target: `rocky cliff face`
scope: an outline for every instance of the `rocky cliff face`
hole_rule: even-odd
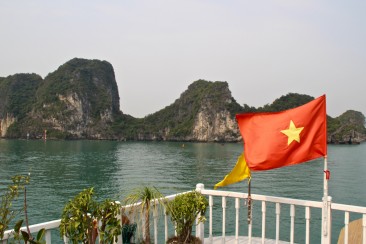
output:
[[[240,133],[234,116],[225,108],[228,104],[229,107],[231,103],[236,103],[232,97],[227,85],[222,92],[223,99],[213,97],[202,100],[199,110],[195,118],[193,126],[192,135],[192,140],[199,141],[236,141],[240,140]],[[220,101],[225,105],[220,108],[216,107],[212,102],[217,103],[216,99],[220,99]]]
[[[192,83],[188,88],[174,103],[159,111],[143,119],[144,128],[140,130],[136,139],[141,140],[168,140],[191,141],[203,141],[207,142],[216,141],[240,141],[240,135],[235,118],[235,112],[239,112],[242,108],[231,95],[227,82],[211,82],[203,80],[199,80]]]
[[[0,135],[1,137],[5,137],[7,133],[8,128],[16,121],[15,117],[14,117],[11,115],[7,114],[6,116],[1,119],[0,120]]]
[[[67,134],[72,137],[78,138],[101,139],[106,139],[110,138],[109,129],[109,124],[114,121],[114,116],[118,116],[119,112],[119,98],[117,85],[115,80],[113,68],[108,62],[95,60],[74,59],[61,66],[57,70],[46,77],[44,84],[39,90],[38,95],[39,98],[38,103],[40,106],[36,109],[34,114],[41,117],[42,121],[53,129]]]
[[[32,138],[38,138],[43,136],[44,130],[47,130],[48,138],[77,138],[100,139],[109,139],[114,138],[110,128],[111,123],[113,123],[115,118],[121,115],[119,108],[119,97],[118,90],[114,75],[113,67],[106,61],[78,59],[75,58],[61,66],[55,71],[49,74],[44,80],[40,79],[32,94],[27,94],[27,96],[32,98],[29,109],[17,114],[14,109],[4,105],[4,112],[14,115],[13,124],[6,133],[1,134],[10,137],[24,137],[29,133]],[[19,91],[15,90],[8,93],[13,95]],[[9,125],[9,118],[6,124]]]
[[[349,110],[344,113],[338,117],[334,119],[331,118],[331,120],[334,124],[334,128],[331,130],[328,129],[328,142],[333,143],[358,143],[366,140],[365,118],[363,114],[357,111]]]
[[[104,134],[108,131],[109,123],[113,122],[114,118],[119,112],[119,98],[117,85],[115,80],[113,68],[110,64],[104,61],[78,59],[74,59],[59,67],[59,69],[47,76],[43,85],[39,90],[38,95],[38,104],[42,105],[36,109],[34,114],[41,117],[42,121],[56,130],[67,133],[76,138],[84,138],[105,139],[109,137]]]
[[[214,114],[208,110],[203,109],[198,113],[193,129],[192,136],[192,140],[199,141],[239,141],[239,133],[236,121],[232,117],[228,111],[224,111],[220,112]]]

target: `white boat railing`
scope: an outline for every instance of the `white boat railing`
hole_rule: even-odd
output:
[[[281,209],[281,205],[290,205],[290,211],[289,215],[290,219],[290,232],[289,243],[295,243],[295,219],[303,219],[305,223],[305,243],[310,243],[310,237],[311,209],[318,209],[322,210],[324,205],[324,201],[310,201],[261,195],[251,194],[252,201],[257,201],[261,202],[261,212],[262,222],[261,235],[262,243],[265,243],[266,237],[266,229],[267,203],[271,203],[275,204],[275,213],[276,219],[274,229],[275,227],[275,242],[280,243]],[[235,239],[237,244],[239,240],[239,230],[241,226],[239,222],[240,199],[248,200],[248,194],[228,191],[205,190],[203,184],[197,184],[196,190],[209,197],[209,215],[208,219],[209,229],[208,237],[209,243],[213,243],[212,225],[213,221],[212,215],[214,202],[213,201],[213,197],[221,197],[222,219],[222,243],[225,243],[226,211],[226,207],[227,198],[231,198],[235,199],[235,208],[236,212],[235,221]],[[348,243],[348,235],[349,231],[348,226],[350,213],[362,214],[362,239],[362,243],[366,244],[366,207],[332,203],[331,201],[331,197],[328,197],[327,206],[329,210],[326,211],[328,215],[326,219],[328,220],[329,230],[331,230],[332,222],[332,213],[335,211],[340,211],[344,213],[344,227],[345,231],[344,240],[344,244]],[[324,232],[322,229],[320,240],[324,243],[331,243],[331,231],[325,233],[330,236],[324,237]],[[300,207],[305,208],[305,216],[301,217],[295,215],[295,208]],[[252,224],[248,224],[248,237],[249,243],[251,243],[252,233]],[[199,228],[200,229],[204,229],[203,223]],[[198,236],[203,240],[204,236]]]
[[[45,230],[45,240],[47,244],[50,243],[51,243],[51,230],[54,229],[58,229],[61,222],[60,218],[59,220],[57,220],[41,223],[29,226],[30,231],[32,234],[37,232],[44,228]],[[3,240],[1,240],[2,242],[2,244],[6,244],[8,240],[9,239],[13,237],[14,231],[15,230],[9,230],[5,231]],[[26,227],[23,227],[19,230],[26,231],[27,231]]]
[[[256,203],[252,206],[258,206],[259,201],[261,204],[261,239],[263,244],[267,238],[266,233],[266,228],[268,224],[266,220],[269,215],[267,212],[267,204],[275,204],[274,213],[270,214],[275,216],[275,224],[271,227],[275,234],[275,242],[280,243],[280,233],[281,227],[284,221],[282,217],[281,208],[285,205],[289,206],[289,223],[287,223],[290,227],[289,236],[287,241],[294,244],[296,235],[295,221],[302,220],[305,224],[305,243],[310,243],[311,234],[310,229],[312,221],[311,214],[312,209],[322,210],[324,205],[323,201],[311,201],[286,198],[252,194],[251,199]],[[253,237],[252,223],[241,223],[239,217],[241,201],[248,202],[248,194],[228,191],[206,190],[203,184],[197,184],[196,190],[208,197],[209,203],[209,208],[206,215],[208,226],[208,233],[205,233],[204,223],[201,223],[196,226],[196,236],[203,241],[207,238],[205,242],[213,243],[213,213],[215,204],[214,199],[221,198],[221,203],[222,217],[222,231],[221,237],[222,243],[225,243],[226,235],[227,218],[226,213],[228,199],[232,198],[235,202],[235,238],[237,244],[239,242],[240,232],[246,224],[248,226],[247,235],[250,244]],[[328,225],[332,227],[332,221],[331,214],[338,211],[344,214],[344,243],[348,243],[349,230],[348,226],[350,222],[350,214],[356,213],[362,215],[362,243],[366,244],[366,207],[332,203],[330,197],[328,197],[327,207],[329,208],[327,219],[329,220]],[[31,233],[35,233],[44,227],[46,231],[45,238],[46,244],[51,243],[51,230],[59,228],[60,220],[53,220],[55,221],[46,222],[30,226]],[[154,243],[158,243],[158,223],[159,219],[156,213],[153,213],[153,223]],[[331,231],[325,232],[322,230],[320,239],[323,244],[327,243],[331,243]],[[164,212],[164,240],[166,241],[169,236],[169,226],[168,217]],[[7,230],[1,244],[7,243],[7,240],[13,236],[13,230]],[[295,209],[300,207],[305,209],[305,216],[295,216]],[[166,197],[171,201],[177,194]],[[322,220],[318,215],[314,221]],[[122,243],[121,235],[117,242]],[[330,235],[323,239],[324,234]],[[124,206],[125,209],[131,206]],[[25,226],[21,229],[25,230]],[[232,229],[230,233],[234,232]]]

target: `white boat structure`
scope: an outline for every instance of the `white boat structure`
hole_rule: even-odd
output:
[[[196,226],[195,234],[205,243],[296,243],[295,239],[298,232],[296,223],[302,222],[306,224],[303,239],[305,243],[313,243],[310,238],[315,234],[310,231],[313,224],[321,227],[321,231],[317,232],[322,236],[318,237],[322,244],[327,244],[332,243],[332,214],[336,213],[341,214],[343,219],[344,233],[342,243],[355,243],[348,240],[349,232],[350,214],[355,215],[362,219],[362,231],[359,232],[361,243],[366,244],[366,207],[357,206],[333,203],[329,195],[325,201],[312,201],[262,195],[252,194],[251,198],[253,202],[252,211],[256,208],[261,213],[261,217],[255,219],[261,224],[261,236],[252,236],[253,231],[252,228],[255,221],[253,218],[252,224],[248,224],[246,216],[240,215],[240,209],[245,207],[248,197],[248,193],[243,193],[228,191],[209,190],[205,189],[203,184],[197,184],[195,188],[209,199],[209,208],[206,214],[207,221]],[[154,243],[159,243],[158,240],[169,239],[167,238],[175,233],[169,233],[169,216],[165,215],[162,219],[155,215],[152,217],[153,237]],[[30,231],[34,233],[38,232],[42,227],[46,229],[45,239],[47,244],[51,243],[51,239],[56,239],[51,237],[51,231],[59,228],[60,220],[53,221],[36,224],[30,226]],[[227,230],[228,223],[227,216],[228,211],[235,212],[235,218],[234,223],[230,223],[235,229]],[[213,235],[213,222],[220,223],[222,230],[220,235]],[[289,235],[281,240],[280,235],[284,224],[291,227],[288,231]],[[4,244],[12,237],[12,230],[7,230],[1,243]],[[216,208],[222,215],[221,219],[213,219],[213,212]],[[270,238],[265,234],[270,230],[275,234],[274,238]],[[295,210],[302,209],[305,214],[301,216],[296,214]],[[266,221],[271,215],[275,220],[270,224]],[[313,212],[322,212],[322,216],[311,214],[314,209],[317,209]],[[172,200],[178,194],[167,196],[167,199]],[[157,230],[162,223],[164,230]],[[164,233],[164,237],[159,237],[157,233]],[[122,243],[122,238],[118,238],[118,243]],[[227,204],[228,201],[232,201],[236,204]],[[269,205],[273,205],[276,207],[268,208]],[[229,235],[225,234],[228,232],[232,233]],[[56,240],[61,240],[58,236]],[[271,208],[272,212],[267,211]],[[243,232],[247,233],[244,237]],[[339,232],[334,234],[338,236]],[[290,211],[282,211],[286,209]]]

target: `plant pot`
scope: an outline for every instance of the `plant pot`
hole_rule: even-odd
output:
[[[137,224],[135,223],[133,224],[126,224],[122,226],[122,240],[124,244],[130,244],[132,236],[134,236],[137,226]]]
[[[179,238],[176,236],[172,236],[174,237],[170,237],[167,241],[166,244],[202,244],[202,240],[201,242],[200,238],[194,236],[190,236],[189,240],[188,240],[185,242],[179,241]]]

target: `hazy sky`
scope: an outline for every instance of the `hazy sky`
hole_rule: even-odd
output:
[[[138,118],[157,111],[174,102],[194,80],[227,81],[233,96],[239,103],[257,107],[262,106],[292,91],[317,97],[325,93],[327,97],[327,113],[335,117],[349,109],[361,111],[366,115],[366,0],[267,0],[153,0],[147,1],[99,0],[63,0],[57,1],[35,0],[0,0],[0,76],[4,77],[17,73],[37,73],[43,77],[74,57],[105,60],[113,65],[118,85],[122,111]]]

